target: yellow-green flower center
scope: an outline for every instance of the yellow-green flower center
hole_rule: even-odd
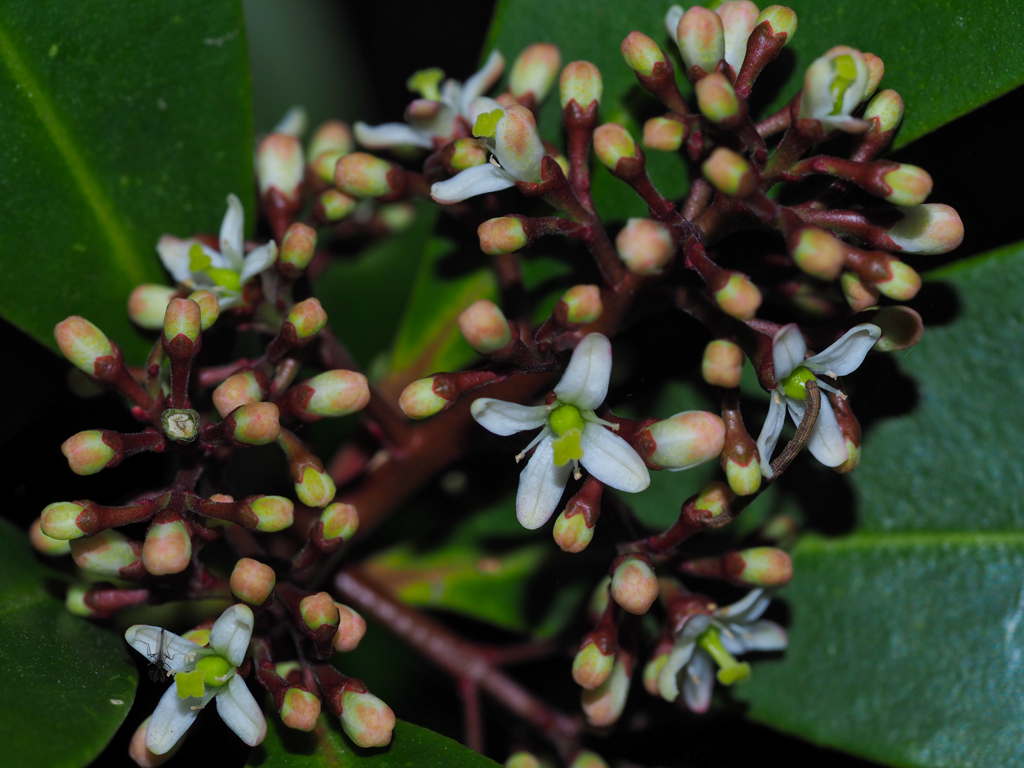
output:
[[[809,381],[816,380],[813,372],[804,366],[800,366],[792,371],[790,375],[780,380],[778,384],[783,390],[787,397],[802,400],[806,400],[806,386]]]
[[[496,132],[496,128],[498,123],[504,115],[504,109],[496,109],[489,112],[480,114],[474,123],[472,131],[474,137],[481,138],[493,138]]]
[[[745,681],[751,677],[751,669],[749,663],[737,661],[723,646],[718,630],[714,627],[710,627],[698,637],[697,644],[713,658],[720,668],[716,676],[720,683],[726,686]]]
[[[441,96],[439,86],[444,77],[444,72],[439,68],[434,67],[418,71],[409,77],[406,83],[408,90],[420,94],[423,98],[435,101],[441,101]]]
[[[204,696],[206,686],[219,688],[229,681],[231,672],[235,668],[229,661],[217,655],[210,655],[199,660],[196,664],[194,670],[177,672],[174,677],[179,698],[186,698],[193,697],[200,698]]]
[[[581,442],[582,433],[585,423],[579,409],[569,404],[560,404],[551,411],[549,418],[549,423],[552,430],[557,436],[553,443],[554,453],[554,463],[558,466],[562,466],[570,461],[579,459],[583,457]]]
[[[212,261],[198,244],[193,244],[189,250],[189,267],[192,272],[204,272],[218,285],[232,292],[237,292],[241,290],[241,282],[239,274],[229,269],[212,267]]]
[[[855,81],[857,77],[856,65],[852,56],[847,54],[837,57],[832,61],[835,69],[835,77],[830,87],[830,91],[833,101],[832,115],[837,115],[842,112],[844,97],[847,90]]]

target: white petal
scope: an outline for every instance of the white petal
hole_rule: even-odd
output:
[[[202,700],[195,697],[180,698],[177,693],[176,685],[172,684],[165,692],[151,717],[146,733],[146,748],[155,754],[164,754],[172,749],[192,724],[200,711],[215,694],[217,689],[208,688]]]
[[[219,240],[220,252],[234,270],[240,272],[242,268],[244,210],[238,198],[233,193],[227,196],[228,208],[221,225]]]
[[[665,28],[671,40],[676,41],[677,37],[677,30],[679,21],[684,14],[684,9],[679,5],[672,5],[666,14],[665,19]]]
[[[276,261],[277,255],[277,247],[275,241],[270,241],[264,245],[254,249],[244,258],[244,265],[240,275],[240,279],[243,284],[252,277],[262,272],[272,265]]]
[[[515,180],[508,172],[490,163],[485,163],[462,171],[447,181],[434,183],[431,188],[431,196],[437,203],[450,204],[475,196],[507,189],[515,185]]]
[[[236,667],[241,665],[247,652],[254,624],[254,616],[252,611],[248,606],[241,604],[235,604],[227,609],[217,620],[210,631],[210,647]]]
[[[433,148],[433,136],[442,137],[446,139],[453,135],[455,123],[455,110],[445,102],[433,102],[436,106],[431,117],[414,117],[407,111],[406,118],[407,122],[414,130],[418,131],[431,142],[429,148]]]
[[[777,382],[786,377],[798,366],[803,364],[806,351],[806,346],[797,324],[788,324],[779,329],[774,336],[772,349],[774,374]]]
[[[670,653],[659,674],[658,685],[660,695],[668,701],[673,701],[679,696],[678,679],[678,674],[686,665],[693,655],[696,646],[695,641],[680,645],[676,645]]]
[[[553,438],[549,435],[539,443],[534,454],[521,474],[517,493],[516,504],[517,519],[524,528],[532,530],[543,526],[553,513],[562,495],[572,469],[571,461],[560,467],[554,464]]]
[[[502,73],[504,62],[502,54],[494,49],[489,56],[482,69],[467,79],[462,87],[459,97],[458,109],[461,114],[467,114],[470,102],[481,96],[495,83]]]
[[[383,149],[398,146],[415,146],[430,149],[434,146],[430,136],[403,123],[388,123],[376,126],[370,126],[360,121],[355,123],[353,127],[355,137],[361,146],[372,149]]]
[[[649,473],[643,461],[633,448],[623,439],[600,425],[588,422],[584,428],[581,440],[583,456],[579,461],[589,473],[606,485],[619,490],[631,493],[637,493],[647,488],[650,483]]]
[[[479,424],[492,433],[503,436],[507,436],[520,432],[546,426],[550,412],[547,406],[536,406],[532,407],[490,398],[479,398],[471,404],[471,414]]]
[[[449,78],[442,83],[440,89],[441,101],[461,113],[462,107],[462,100],[463,86],[459,81]]]
[[[684,672],[683,696],[686,707],[695,713],[701,714],[707,711],[709,707],[715,678],[713,661],[704,651],[697,650]]]
[[[554,390],[557,397],[562,402],[571,404],[582,410],[595,410],[606,399],[612,365],[612,351],[610,342],[603,334],[591,333],[582,339],[574,350],[570,361],[562,378]]]
[[[820,408],[817,419],[806,444],[807,448],[816,459],[826,466],[833,467],[843,464],[848,457],[846,442],[828,398],[823,395],[820,399]],[[789,412],[798,425],[802,419],[806,408],[806,401],[787,398]]]
[[[853,327],[834,343],[823,351],[805,360],[803,364],[814,372],[834,376],[845,376],[857,369],[861,364],[868,353],[881,336],[881,328],[868,322]]]
[[[757,6],[748,0],[733,0],[718,7],[716,11],[722,20],[723,25],[726,61],[733,69],[735,74],[739,74],[743,62],[745,58],[748,39],[755,26],[759,12]]]
[[[760,620],[743,626],[730,626],[730,630],[734,635],[736,643],[736,649],[729,647],[723,634],[723,644],[730,653],[738,654],[750,651],[775,651],[785,649],[789,640],[783,628],[771,621],[765,620]]]
[[[714,611],[714,615],[717,620],[729,625],[736,623],[749,623],[759,618],[768,607],[770,600],[763,589],[754,589],[737,602]]]
[[[235,675],[219,692],[216,697],[217,710],[222,719],[239,737],[243,742],[250,746],[255,746],[263,742],[267,729],[265,719],[259,706],[241,677]]]
[[[757,441],[762,475],[766,478],[770,478],[774,475],[770,466],[771,456],[774,451],[785,422],[786,407],[784,403],[788,399],[777,389],[769,393],[771,398],[768,412],[765,422]]]
[[[862,133],[868,130],[872,126],[870,122],[847,116],[840,116],[836,117],[824,117],[820,119],[823,130],[827,132],[835,130],[839,130],[846,133],[855,134]]]
[[[162,663],[164,671],[173,672],[194,666],[196,659],[211,652],[198,645],[171,632],[152,625],[132,625],[125,633],[125,638],[129,645],[154,663]]]
[[[158,255],[162,263],[177,283],[185,283],[193,276],[190,267],[189,251],[195,240],[182,240],[169,235],[164,235],[159,240],[157,246]]]
[[[300,139],[306,132],[308,124],[308,120],[307,113],[304,107],[300,105],[295,105],[288,110],[279,122],[270,132],[289,135]]]

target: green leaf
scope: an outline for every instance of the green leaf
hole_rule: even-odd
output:
[[[854,377],[853,409],[882,410],[901,388],[901,375],[909,376],[918,394],[909,414],[870,425],[864,441],[862,466],[849,477],[857,490],[861,531],[842,539],[807,538],[794,550],[795,579],[780,595],[791,611],[790,646],[779,662],[757,664],[754,681],[735,692],[751,702],[751,716],[779,728],[886,763],[899,766],[1018,765],[1024,757],[1024,713],[1019,694],[1024,682],[1024,637],[1017,635],[1024,609],[1024,536],[1021,532],[1024,475],[1021,471],[1024,372],[1018,351],[1024,316],[1019,300],[1024,284],[1024,245],[1019,244],[929,274],[920,300],[923,307],[956,305],[956,314],[947,324],[929,327],[918,347],[895,355],[901,374],[874,355]]]
[[[240,5],[234,0],[184,0],[175,4],[111,2],[98,6],[65,1],[54,3],[8,2],[0,13],[0,129],[6,143],[0,161],[4,190],[0,207],[0,313],[53,349],[52,327],[71,313],[88,317],[123,347],[130,362],[141,363],[150,346],[129,322],[124,306],[131,289],[140,282],[168,282],[154,251],[160,234],[190,235],[199,231],[216,232],[225,211],[227,193],[239,194],[252,212],[252,124],[246,49]]]
[[[922,0],[901,3],[888,0],[835,0],[825,5],[813,0],[796,0],[786,3],[796,11],[800,23],[796,33],[778,61],[769,66],[754,93],[754,106],[770,102],[763,115],[782,107],[802,86],[803,72],[812,61],[834,45],[847,44],[879,55],[887,67],[881,88],[893,88],[903,96],[907,113],[894,145],[900,147],[1024,83],[1024,51],[1019,44],[1024,13],[997,0],[951,3]],[[565,62],[582,59],[596,63],[605,81],[600,120],[623,123],[639,139],[637,132],[645,119],[659,113],[660,108],[641,88],[620,54],[620,42],[635,29],[654,39],[673,58],[684,94],[691,92],[679,70],[678,50],[665,31],[664,16],[671,3],[625,3],[620,0],[500,0],[485,48],[501,50],[510,61],[529,43],[556,42]],[[647,216],[646,208],[625,184],[613,179],[599,163],[594,173],[594,198],[598,209],[607,217]],[[687,188],[684,166],[678,157],[652,151],[647,153],[652,179],[666,196],[676,198]],[[543,106],[539,123],[545,139],[560,141],[561,124],[558,99],[552,95]],[[786,77],[784,85],[773,81]]]
[[[26,768],[54,768],[83,766],[95,759],[127,716],[133,701],[138,677],[120,638],[80,618],[70,615],[52,591],[61,591],[66,577],[41,566],[23,534],[0,518],[0,659],[4,694],[0,699],[0,737],[5,763]]]
[[[268,723],[267,736],[261,745],[253,749],[246,764],[253,767],[280,768],[319,766],[326,768],[412,768],[416,766],[444,766],[448,768],[495,768],[499,764],[442,735],[401,720],[396,723],[391,744],[384,749],[362,749],[354,746],[342,731],[339,719],[323,713],[314,732],[305,733],[285,728],[272,706],[265,706]]]

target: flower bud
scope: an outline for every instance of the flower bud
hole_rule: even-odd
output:
[[[462,138],[453,142],[446,147],[443,155],[447,164],[453,171],[458,172],[487,163],[489,153],[480,140],[472,138]]]
[[[322,626],[326,625],[337,627],[340,620],[339,610],[328,592],[320,592],[306,597],[299,602],[299,612],[306,627],[313,631],[317,630]]]
[[[216,322],[220,314],[220,303],[219,299],[212,291],[201,289],[190,294],[187,299],[196,303],[200,309],[200,316],[201,330],[206,331]]]
[[[749,320],[753,318],[761,304],[762,298],[760,291],[750,280],[746,275],[738,272],[731,272],[724,286],[714,292],[714,298],[724,312],[741,320]]]
[[[738,457],[732,455],[724,456],[723,465],[730,491],[739,496],[747,496],[757,492],[760,488],[762,477],[759,460],[756,453],[751,453],[746,462],[742,464]]]
[[[878,125],[880,132],[894,131],[902,120],[904,113],[904,102],[896,91],[889,89],[880,92],[872,98],[865,109],[864,120],[878,119]]]
[[[507,319],[499,308],[492,302],[486,299],[480,299],[458,315],[458,323],[461,333],[470,346],[481,355],[489,355],[508,346],[512,340],[512,336]]]
[[[711,517],[718,517],[725,513],[735,497],[732,491],[727,485],[719,481],[712,481],[704,486],[699,493],[694,503],[694,508],[699,511],[703,511],[709,513]]]
[[[797,16],[791,8],[779,5],[771,5],[762,10],[755,23],[755,27],[765,22],[770,25],[771,34],[776,37],[785,35],[785,43],[791,41],[797,28]]]
[[[885,174],[882,178],[892,191],[882,198],[891,203],[906,206],[922,204],[931,192],[933,184],[931,176],[924,170],[916,166],[905,164],[899,164],[897,168]]]
[[[273,568],[250,558],[245,557],[238,560],[231,574],[229,583],[231,591],[237,598],[252,605],[261,605],[270,597],[276,584],[276,575]]]
[[[793,260],[801,270],[812,276],[831,281],[838,277],[845,262],[848,247],[827,231],[816,227],[803,227],[789,234],[787,242]]]
[[[138,727],[134,733],[130,742],[128,752],[129,757],[141,768],[156,768],[171,759],[177,752],[184,740],[180,738],[166,753],[156,754],[150,751],[146,746],[147,728],[153,716],[149,716]]]
[[[513,105],[505,108],[504,115],[497,123],[494,134],[495,144],[495,153],[502,167],[517,180],[529,183],[536,183],[541,181],[541,163],[547,152],[537,130],[536,121],[531,111],[521,106]]]
[[[714,9],[722,20],[724,40],[724,53],[723,57],[732,68],[734,73],[738,74],[745,59],[748,39],[759,19],[759,12],[757,6],[749,0],[728,0]]]
[[[588,601],[586,612],[587,621],[593,624],[602,616],[607,608],[609,597],[609,589],[611,582],[611,577],[606,575],[598,583],[595,587]]]
[[[724,340],[716,340],[709,343],[705,348],[702,359],[702,376],[708,384],[725,388],[736,388],[739,384],[745,357],[743,351],[739,346],[732,342]]]
[[[728,196],[741,199],[749,196],[756,189],[757,180],[750,166],[742,156],[735,152],[724,147],[717,147],[702,165],[703,176],[720,192]]]
[[[868,77],[867,82],[862,100],[870,98],[877,88],[884,75],[884,63],[881,58],[869,52],[864,52],[863,54],[868,70]]]
[[[164,575],[180,573],[186,569],[191,562],[192,552],[192,545],[188,529],[184,521],[177,516],[160,514],[147,531],[142,550],[142,560],[146,571],[153,575]]]
[[[560,53],[558,47],[549,43],[536,43],[523,50],[514,62],[509,74],[509,89],[518,101],[528,93],[532,93],[538,103],[544,100],[551,88],[558,73],[561,61]]]
[[[136,542],[131,541],[118,531],[111,529],[99,533],[91,537],[77,539],[70,543],[71,555],[76,565],[83,570],[96,575],[111,578],[118,578],[121,570],[138,562],[143,548]]]
[[[257,151],[256,166],[260,195],[264,196],[272,189],[277,189],[288,201],[297,201],[300,195],[305,163],[301,144],[295,136],[279,133],[270,133],[260,143]]]
[[[264,445],[274,442],[280,434],[279,411],[278,406],[272,403],[255,402],[244,405],[232,412],[230,417],[234,422],[234,428],[232,436],[237,443],[254,446]]]
[[[881,328],[881,336],[875,345],[874,349],[885,352],[912,348],[919,342],[923,334],[923,323],[919,314],[909,307],[897,306],[882,307],[873,317],[871,322]]]
[[[323,524],[323,538],[328,541],[339,539],[349,541],[358,529],[359,521],[357,510],[353,505],[339,502],[327,506],[321,514],[320,520]]]
[[[334,151],[326,151],[314,156],[309,162],[309,167],[315,177],[329,184],[333,184],[338,161],[347,153],[343,153]]]
[[[309,147],[309,157],[315,158],[326,152],[336,152],[340,155],[347,155],[354,149],[355,144],[351,129],[347,124],[339,120],[333,120],[324,123],[316,130],[311,139]]]
[[[55,339],[63,355],[78,368],[90,376],[95,375],[95,364],[99,358],[114,355],[113,349],[109,341],[102,331],[90,322],[79,316],[70,316],[56,325],[54,329]]]
[[[325,326],[327,322],[327,316],[319,301],[314,298],[309,298],[294,305],[288,313],[286,319],[294,326],[297,338],[301,341],[311,338],[320,332]]]
[[[257,374],[253,371],[243,371],[229,377],[215,389],[212,395],[213,402],[220,416],[224,418],[241,406],[261,402],[266,392]]]
[[[570,288],[562,295],[561,300],[568,306],[567,321],[574,324],[586,324],[594,322],[602,315],[603,307],[599,286],[593,285],[577,285]]]
[[[304,224],[296,222],[289,227],[285,234],[279,255],[279,263],[291,265],[295,270],[302,271],[308,267],[315,253],[317,242],[317,234],[314,229]]]
[[[514,252],[524,248],[528,243],[529,238],[524,229],[523,222],[520,218],[511,216],[490,219],[479,225],[477,231],[480,241],[480,247],[483,252],[489,255],[496,255]]]
[[[644,124],[643,131],[642,143],[645,148],[659,151],[674,152],[680,148],[688,135],[688,130],[686,124],[675,120],[662,117],[656,117],[647,120]]]
[[[571,101],[575,101],[581,108],[586,109],[595,102],[600,103],[603,92],[603,78],[598,68],[589,61],[576,61],[568,64],[562,71],[560,78],[560,101],[563,108]]]
[[[317,197],[317,213],[322,216],[325,221],[332,223],[342,220],[352,212],[358,203],[356,199],[335,189],[327,189]]]
[[[855,312],[862,311],[878,303],[879,292],[875,286],[863,280],[860,276],[853,272],[847,271],[842,274],[841,281],[841,288],[848,303]]]
[[[369,401],[370,393],[366,377],[361,373],[345,370],[332,370],[320,374],[303,382],[302,397],[297,399],[302,411],[299,415],[307,414],[314,417],[340,417],[363,410]],[[307,394],[305,387],[311,390],[311,394]]]
[[[874,284],[881,294],[894,300],[905,301],[913,298],[921,288],[921,277],[915,270],[896,258],[891,258],[888,262],[888,269],[892,275],[888,279]]]
[[[852,133],[862,132],[870,126],[867,122],[849,116],[865,97],[869,76],[869,69],[864,55],[857,50],[844,46],[837,46],[813,62],[805,73],[804,87],[800,103],[799,119],[817,120],[826,132],[837,129]]]
[[[620,49],[626,63],[639,75],[650,77],[653,73],[655,66],[660,63],[667,64],[667,60],[664,53],[654,40],[638,31],[633,31],[628,34],[621,44]]]
[[[340,158],[335,169],[334,183],[341,191],[355,198],[374,197],[384,197],[401,191],[399,184],[404,183],[404,174],[390,162],[366,153],[356,152]],[[393,177],[400,177],[401,181]]]
[[[722,124],[740,115],[740,105],[735,92],[732,86],[724,75],[720,73],[712,73],[695,83],[695,91],[700,112],[711,122],[717,125]],[[700,7],[696,5],[693,10]]]
[[[76,434],[66,440],[61,447],[61,451],[68,460],[71,470],[78,475],[90,475],[98,473],[108,465],[117,455],[116,450],[104,441],[104,432],[100,430],[88,430]]]
[[[44,533],[41,528],[41,518],[37,518],[31,525],[28,532],[30,542],[36,551],[44,555],[51,556],[62,556],[70,553],[71,549],[69,541],[51,538]]]
[[[589,642],[579,650],[574,659],[572,667],[572,675],[575,682],[586,690],[593,690],[605,682],[611,673],[615,659],[615,652],[603,653],[596,642]]]
[[[262,496],[250,502],[250,508],[259,520],[255,530],[266,532],[276,532],[292,526],[294,518],[294,505],[289,499],[278,496]]]
[[[65,597],[65,607],[68,612],[73,615],[85,618],[97,618],[97,613],[92,607],[88,605],[85,599],[89,590],[89,585],[85,584],[70,584]]]
[[[342,696],[343,712],[341,716],[343,730],[356,745],[365,748],[386,746],[390,743],[396,720],[393,711],[379,698],[368,692],[363,693],[351,690],[345,690]]]
[[[167,305],[177,292],[176,288],[153,284],[141,284],[134,289],[130,295],[128,302],[128,313],[131,320],[140,327],[149,330],[162,330],[164,317]]]
[[[716,13],[700,6],[693,6],[687,10],[679,20],[675,37],[687,72],[696,66],[706,74],[712,73],[725,55],[724,31],[721,17]]]
[[[332,648],[338,652],[349,652],[355,650],[365,634],[366,628],[365,620],[353,609],[340,603],[334,603],[339,613],[339,619],[338,628],[332,640]]]
[[[530,753],[525,751],[519,751],[509,756],[504,764],[504,768],[541,768],[541,764],[537,757]]]
[[[886,234],[901,250],[911,253],[924,254],[941,254],[953,250],[961,244],[964,233],[962,221],[953,207],[942,204],[924,204],[916,206],[896,206],[905,217],[889,228]]]
[[[624,708],[629,689],[630,675],[623,660],[619,658],[615,663],[611,673],[605,682],[593,690],[584,690],[581,695],[581,705],[587,720],[590,725],[597,727],[610,726],[618,720]]]
[[[564,552],[575,553],[583,551],[593,539],[594,527],[588,525],[585,514],[576,514],[567,517],[565,509],[556,520],[553,529],[553,536],[556,543]]]
[[[325,507],[333,501],[336,491],[335,483],[329,474],[312,466],[307,466],[302,469],[301,479],[295,483],[295,491],[300,501],[308,506],[317,508]]]
[[[300,688],[292,687],[285,693],[279,713],[284,724],[289,728],[306,732],[314,731],[321,709],[321,701],[313,694]]]
[[[620,159],[640,159],[642,155],[629,132],[626,128],[615,123],[605,123],[596,129],[593,136],[594,151],[600,160],[613,174]]]
[[[660,696],[659,679],[662,670],[670,655],[673,648],[673,643],[661,641],[654,650],[648,662],[644,668],[642,677],[645,690],[653,696]]]
[[[85,532],[81,530],[77,524],[77,520],[85,508],[78,504],[71,502],[56,502],[45,507],[41,514],[41,520],[40,524],[42,533],[51,538],[62,540],[72,540],[84,536]]]
[[[180,299],[173,299],[168,303],[165,313],[163,328],[164,337],[169,342],[182,335],[194,343],[199,340],[202,328],[201,311],[198,304],[190,299]]]
[[[630,272],[640,275],[648,275],[659,274],[675,253],[676,244],[670,231],[663,225],[653,220],[644,218],[630,218],[625,226],[616,237],[616,247],[620,257]]]
[[[608,763],[595,753],[585,750],[578,753],[570,763],[568,768],[609,768]]]
[[[399,406],[405,415],[413,419],[423,419],[438,413],[447,405],[448,401],[435,393],[433,388],[435,377],[427,377],[413,382],[404,389],[400,397]]]
[[[772,547],[758,547],[730,553],[726,556],[726,571],[733,580],[754,586],[765,587],[779,587],[789,583],[793,575],[792,558],[786,551]]]
[[[667,419],[656,422],[649,427],[649,432],[657,447],[649,458],[654,463],[671,471],[677,471],[693,467],[718,457],[724,447],[725,429],[723,421],[718,415],[700,410],[681,412]]]
[[[650,564],[644,556],[632,554],[623,558],[616,567],[611,580],[611,594],[616,603],[630,613],[641,615],[645,614],[658,596],[659,586],[658,581]]]

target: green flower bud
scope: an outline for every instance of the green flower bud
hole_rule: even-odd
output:
[[[614,172],[620,159],[640,159],[642,155],[627,129],[620,125],[613,123],[607,123],[598,127],[595,131],[593,137],[594,150],[600,161],[610,170]]]
[[[757,186],[757,180],[748,162],[739,154],[724,147],[717,147],[702,165],[703,176],[722,194],[741,199],[745,198],[754,192]]]
[[[514,62],[509,75],[509,89],[517,100],[532,92],[537,102],[542,102],[549,92],[560,67],[561,59],[558,47],[549,43],[536,43],[523,50]]]
[[[52,538],[43,533],[41,526],[41,518],[37,518],[31,525],[29,531],[29,536],[30,542],[36,551],[47,556],[62,556],[70,553],[71,549],[69,541]]]
[[[370,398],[367,378],[361,373],[345,370],[330,370],[305,381],[302,385],[312,390],[312,394],[302,407],[304,413],[317,417],[338,417],[357,412],[365,408]]]
[[[524,229],[522,219],[512,216],[492,218],[479,226],[477,231],[480,241],[480,247],[483,252],[489,255],[496,255],[510,253],[520,250],[526,246],[529,238]]]
[[[702,359],[701,369],[703,378],[708,384],[725,388],[736,388],[739,384],[745,357],[743,351],[739,346],[732,342],[724,340],[716,340],[709,343],[705,348]]]
[[[182,519],[175,518],[162,522],[154,521],[147,532],[142,550],[142,560],[146,571],[153,575],[164,575],[180,573],[186,569],[191,562],[192,546],[187,526]]]
[[[884,196],[885,200],[897,205],[917,205],[923,203],[931,192],[933,185],[931,176],[924,170],[916,166],[901,163],[896,169],[886,173],[883,177],[884,182],[891,188],[892,192]]]
[[[673,152],[679,150],[689,133],[685,124],[677,120],[661,117],[656,117],[647,120],[644,124],[643,131],[642,143],[645,148],[658,151]]]
[[[671,470],[679,470],[688,469],[718,457],[724,447],[725,429],[723,420],[716,414],[704,411],[686,411],[654,423],[649,428],[649,432],[657,447],[649,458],[653,463]]]
[[[590,751],[585,750],[578,753],[569,765],[569,768],[609,768],[608,763],[595,753]]]
[[[952,207],[942,204],[925,204],[914,206],[898,206],[898,209],[905,217],[888,229],[886,235],[902,250],[910,253],[925,254],[941,254],[953,250],[961,244],[964,234],[963,224],[957,212]]]
[[[730,490],[738,496],[746,496],[757,492],[760,488],[762,478],[759,461],[753,455],[746,464],[742,464],[730,455],[723,464]]]
[[[56,325],[54,329],[55,339],[63,355],[77,367],[90,376],[95,375],[95,364],[99,358],[114,355],[113,348],[104,333],[90,322],[78,316],[70,316]]]
[[[65,607],[68,612],[75,616],[86,618],[95,618],[96,612],[84,601],[89,589],[89,585],[83,584],[71,584],[68,589],[65,599]]]
[[[327,322],[327,316],[319,301],[314,298],[309,298],[294,305],[287,315],[286,320],[294,326],[297,338],[301,341],[311,338],[320,332],[325,326]]]
[[[341,191],[355,198],[374,197],[384,197],[396,191],[392,186],[391,177],[396,171],[395,166],[387,161],[366,153],[356,152],[340,158],[335,169],[334,183]]]
[[[275,189],[290,201],[298,201],[302,185],[305,163],[301,144],[296,137],[282,133],[270,133],[260,142],[256,157],[256,168],[260,195],[265,196],[271,189]]]
[[[218,297],[209,290],[201,289],[190,294],[187,298],[197,303],[200,309],[201,321],[201,327],[203,331],[208,330],[218,320],[220,313],[220,303]]]
[[[448,401],[435,393],[433,388],[435,377],[428,377],[416,381],[408,385],[403,391],[400,397],[399,404],[401,409],[406,416],[413,419],[423,419],[438,413],[447,405]]]
[[[889,89],[880,92],[872,98],[865,109],[864,120],[878,119],[878,129],[884,132],[895,130],[902,120],[904,113],[904,102],[896,91]]]
[[[265,394],[264,387],[260,384],[260,379],[254,371],[243,371],[227,378],[213,391],[212,400],[221,417],[225,418],[239,407],[253,403],[261,402]]]
[[[724,30],[721,18],[717,13],[701,6],[694,6],[686,10],[680,19],[676,32],[676,39],[686,70],[697,67],[707,74],[713,73],[719,63],[725,56]]]
[[[343,711],[341,718],[343,730],[356,745],[365,748],[386,746],[390,743],[396,720],[394,713],[382,700],[368,692],[363,693],[346,689],[342,696]]]
[[[83,537],[86,533],[78,527],[77,520],[85,508],[72,502],[56,502],[45,507],[41,514],[41,531],[50,538],[62,540],[71,540]]]
[[[578,513],[567,518],[565,510],[556,519],[553,529],[553,536],[556,543],[564,552],[575,553],[583,551],[589,544],[593,538],[594,528],[587,525],[586,516]]]
[[[615,653],[604,654],[595,642],[589,642],[577,652],[572,665],[572,675],[575,682],[586,690],[592,690],[603,684],[608,678],[613,668],[615,659]]]
[[[308,267],[315,253],[317,242],[317,234],[314,229],[304,224],[297,222],[290,225],[285,234],[279,255],[280,264],[288,264],[298,271],[303,271]]]
[[[334,152],[340,155],[348,154],[354,149],[355,144],[351,129],[347,124],[339,120],[331,120],[318,127],[311,139],[309,147],[309,156],[315,158],[326,152]]]
[[[884,63],[880,57],[868,52],[864,52],[863,55],[868,71],[868,78],[864,93],[862,100],[870,98],[877,88],[884,75]]]
[[[659,591],[659,583],[649,562],[640,555],[628,555],[616,566],[611,583],[611,594],[616,603],[628,612],[638,615],[644,615],[656,599]]]
[[[732,316],[742,320],[752,320],[762,302],[762,294],[746,275],[738,272],[731,272],[724,286],[714,292],[714,298],[723,311]]]
[[[568,64],[563,70],[560,77],[560,100],[563,108],[571,101],[575,100],[581,108],[586,109],[595,102],[600,103],[603,91],[603,80],[599,69],[593,64],[587,61],[575,61]]]
[[[66,440],[61,447],[61,451],[66,458],[72,471],[79,475],[91,475],[100,472],[117,456],[116,450],[104,441],[104,432],[100,430],[88,430],[76,434]]]
[[[165,339],[169,342],[182,335],[194,343],[199,340],[202,328],[202,317],[199,305],[190,299],[172,299],[168,304],[165,313],[163,329]]]
[[[604,310],[599,287],[595,285],[577,285],[570,288],[562,295],[561,300],[568,306],[567,321],[574,324],[588,324],[596,321],[601,315]]]
[[[312,631],[317,631],[321,626],[328,625],[337,628],[340,618],[339,610],[328,592],[320,592],[301,599],[299,606],[299,612],[305,625]]]
[[[342,220],[352,212],[358,203],[357,199],[334,189],[330,189],[323,192],[318,198],[318,204],[325,220],[332,223]]]
[[[620,717],[624,708],[629,689],[630,675],[623,661],[619,658],[614,665],[612,672],[603,684],[592,690],[584,690],[581,695],[581,705],[587,720],[590,725],[597,727],[605,727],[614,724]]]
[[[887,263],[891,275],[888,279],[874,284],[881,294],[891,299],[902,301],[907,301],[913,298],[919,291],[922,283],[920,276],[915,270],[898,259],[893,258]]]
[[[308,732],[313,731],[316,727],[321,708],[321,702],[315,695],[302,689],[293,687],[286,692],[279,713],[283,722],[288,728]]]
[[[159,330],[163,328],[164,317],[168,303],[174,298],[177,292],[176,288],[153,284],[143,284],[136,287],[129,296],[128,305],[128,313],[131,320],[137,325],[148,330]]]
[[[458,325],[464,338],[475,351],[482,355],[489,355],[508,346],[512,340],[511,331],[507,320],[499,307],[487,299],[479,299],[458,316]]]
[[[358,529],[359,521],[357,510],[353,505],[339,502],[335,502],[323,509],[320,520],[323,524],[323,538],[328,541],[339,539],[349,541]]]
[[[340,603],[334,603],[339,613],[339,619],[338,628],[332,640],[332,648],[338,652],[349,652],[355,650],[365,634],[366,628],[365,620],[353,609]]]
[[[518,751],[509,756],[504,764],[504,768],[540,768],[541,764],[537,757],[530,753],[525,751]]]
[[[279,410],[276,404],[257,402],[241,406],[231,414],[230,418],[234,421],[233,437],[237,442],[254,446],[264,445],[274,442],[280,434]]]
[[[664,53],[654,40],[637,31],[633,31],[628,34],[621,44],[620,49],[626,63],[637,73],[649,78],[653,73],[654,68],[658,63],[666,64],[667,60]]]
[[[237,598],[252,605],[261,605],[270,597],[276,584],[276,573],[271,567],[250,558],[241,558],[236,563],[229,580],[230,589]]]
[[[727,485],[719,481],[712,481],[702,488],[694,505],[696,510],[708,512],[713,517],[718,517],[725,513],[734,498],[734,494]]]
[[[118,578],[122,569],[137,563],[140,558],[141,548],[137,542],[130,541],[126,536],[115,530],[106,530],[91,537],[76,539],[70,545],[72,558],[78,567],[92,574],[110,578]]]
[[[625,226],[616,237],[616,248],[620,257],[630,272],[640,275],[650,275],[659,274],[675,254],[676,244],[671,232],[663,225],[651,219],[643,218],[630,218]]]
[[[295,483],[295,491],[301,502],[311,507],[325,507],[333,501],[336,491],[336,487],[330,475],[311,466],[305,466],[302,471],[301,479]]]
[[[734,90],[728,80],[723,74],[716,72],[708,75],[695,83],[695,89],[699,110],[709,121],[717,125],[722,124],[740,115],[740,105]]]
[[[276,532],[292,526],[294,518],[294,504],[286,498],[278,496],[262,496],[250,502],[250,508],[259,520],[256,530],[264,532]]]
[[[762,10],[756,20],[755,27],[766,21],[770,26],[770,30],[773,36],[785,36],[785,44],[791,41],[797,28],[797,16],[791,8],[779,5],[771,5]]]
[[[790,235],[787,239],[792,258],[799,268],[806,273],[818,278],[831,281],[838,277],[845,262],[848,247],[827,231],[816,227],[805,227]]]
[[[865,281],[858,275],[850,270],[842,274],[840,284],[845,298],[852,309],[856,312],[865,310],[877,304],[879,295],[878,290],[871,284]]]
[[[758,547],[731,553],[727,556],[726,570],[731,578],[753,586],[766,587],[782,587],[792,579],[793,573],[792,558],[786,551],[772,547]]]

